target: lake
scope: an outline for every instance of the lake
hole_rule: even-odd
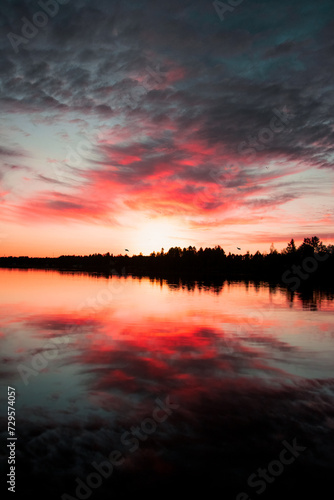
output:
[[[7,385],[16,390],[16,486],[18,494],[35,498],[83,499],[130,498],[141,493],[147,498],[171,498],[196,494],[241,500],[260,498],[303,498],[305,492],[322,499],[334,473],[334,296],[318,290],[293,294],[282,287],[264,283],[236,282],[211,283],[170,281],[124,276],[106,277],[81,273],[62,273],[57,271],[0,269],[1,408],[2,438],[7,439]],[[8,473],[7,450],[1,454],[3,475]]]

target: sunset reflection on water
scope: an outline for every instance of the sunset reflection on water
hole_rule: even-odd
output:
[[[0,274],[2,382],[17,389],[18,458],[23,465],[20,483],[23,490],[33,490],[32,479],[38,476],[42,492],[45,487],[58,499],[64,493],[74,495],[77,477],[84,479],[92,470],[91,462],[102,462],[114,448],[123,454],[124,462],[94,493],[94,498],[108,498],[109,491],[116,491],[125,498],[140,487],[149,495],[157,488],[172,492],[178,483],[182,491],[216,489],[222,480],[230,498],[236,498],[241,490],[254,497],[256,491],[247,484],[247,479],[254,470],[272,460],[282,448],[282,441],[296,438],[308,448],[295,465],[266,490],[262,497],[279,498],[283,491],[302,480],[303,488],[316,490],[316,477],[324,486],[333,458],[332,448],[326,445],[333,437],[334,421],[333,398],[334,304],[332,295],[314,291],[294,296],[278,286],[240,282],[214,284],[119,277],[108,278],[83,274],[25,270],[1,270]],[[120,436],[152,415],[158,397],[163,402],[168,396],[179,407],[149,435],[145,436],[135,453]],[[195,475],[196,487],[189,479]]]

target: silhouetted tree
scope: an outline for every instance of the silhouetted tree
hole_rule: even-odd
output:
[[[192,276],[205,282],[207,278],[222,276],[229,278],[250,276],[258,280],[266,279],[280,281],[284,273],[288,272],[289,277],[293,269],[302,266],[306,257],[315,258],[319,255],[329,255],[324,259],[317,259],[317,269],[311,273],[308,283],[315,282],[330,282],[334,271],[334,245],[326,246],[315,236],[309,238],[304,238],[303,243],[296,249],[295,240],[291,239],[286,248],[279,253],[272,245],[270,253],[257,251],[253,256],[248,250],[244,255],[230,253],[226,255],[224,250],[219,244],[212,248],[207,247],[196,250],[196,246],[190,246],[186,248],[172,247],[165,253],[163,247],[160,252],[153,252],[149,255],[145,256],[141,254],[130,257],[126,254],[114,256],[108,252],[104,254],[95,253],[85,256],[63,255],[57,258],[4,257],[0,259],[0,266],[12,268],[38,268],[96,272],[107,274],[118,272],[129,273],[139,276],[149,276],[164,277],[173,274],[179,276]]]
[[[297,250],[294,239],[291,239],[286,248],[286,253],[291,254],[295,254]]]

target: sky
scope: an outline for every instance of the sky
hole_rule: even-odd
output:
[[[219,245],[228,253],[268,251],[272,243],[280,251],[293,237],[298,244],[306,237],[317,235],[325,244],[333,243],[334,145],[334,5],[332,0],[274,0],[230,0],[226,2],[171,0],[160,2],[153,0],[44,0],[2,0],[0,11],[0,255],[56,256],[64,254],[118,253],[146,254],[175,246],[195,248]]]

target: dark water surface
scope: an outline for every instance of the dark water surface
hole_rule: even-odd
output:
[[[213,286],[191,283],[183,284],[128,277],[104,277],[48,271],[1,269],[0,274],[0,299],[2,478],[8,473],[6,442],[7,436],[7,385],[16,389],[16,494],[13,498],[105,499],[142,497],[147,498],[175,498],[201,496],[241,500],[269,498],[324,498],[328,486],[331,492],[334,467],[334,297],[313,290],[305,297],[290,294],[282,288],[236,282]]]

